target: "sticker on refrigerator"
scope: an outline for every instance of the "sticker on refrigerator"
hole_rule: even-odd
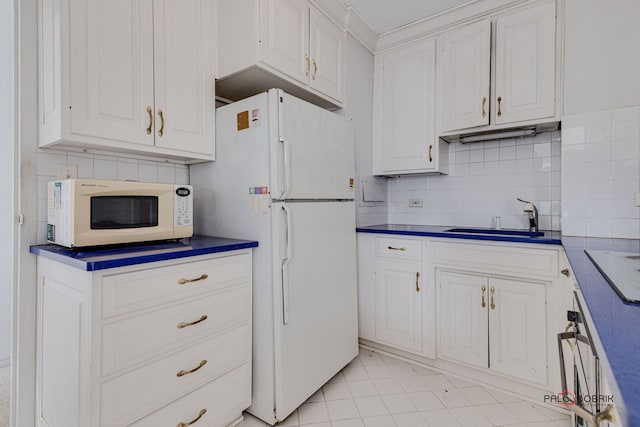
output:
[[[268,188],[267,186],[260,186],[256,187],[250,187],[249,190],[249,194],[253,195],[256,194],[267,194],[269,193]]]
[[[253,109],[252,111],[251,109],[251,114],[250,127],[252,127],[259,126],[261,118],[260,117],[260,109]]]
[[[237,131],[239,131],[250,128],[249,127],[249,112],[247,111],[242,111],[237,114]]]

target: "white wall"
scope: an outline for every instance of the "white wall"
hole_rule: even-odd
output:
[[[12,281],[11,281],[13,266],[12,254],[13,248],[13,199],[14,149],[13,145],[14,137],[14,96],[13,92],[14,84],[14,49],[13,0],[0,0],[0,139],[3,149],[0,158],[0,181],[3,187],[2,195],[4,200],[0,207],[0,272],[3,276],[0,280],[0,366],[7,364],[10,358],[10,339]]]
[[[640,29],[638,22],[640,15],[640,1],[636,0],[566,0],[565,13],[565,75],[564,79],[565,93],[565,114],[572,114],[599,111],[640,104]]]
[[[115,180],[132,180],[148,182],[189,184],[189,173],[188,166],[161,161],[140,160],[123,156],[95,154],[51,149],[40,149],[37,156],[38,202],[38,234],[37,239],[38,243],[46,243],[47,189],[47,181],[57,179],[57,165],[76,165],[78,172],[78,178],[89,178]]]
[[[636,23],[640,13],[640,2],[636,0],[619,0],[608,2],[597,0],[566,0],[565,32],[565,110],[562,122],[562,210],[563,235],[615,238],[640,238],[640,209],[634,205],[634,194],[640,190],[640,56],[638,52],[640,44],[640,26]]]
[[[341,113],[353,120],[355,132],[356,190],[356,221],[358,226],[379,224],[387,222],[387,203],[362,203],[362,179],[371,178],[372,170],[372,117],[373,95],[373,54],[352,36],[348,34],[346,53],[346,93],[345,108]],[[386,181],[382,178],[378,180],[386,193]]]
[[[449,175],[404,177],[389,180],[389,223],[405,224],[493,227],[495,216],[500,216],[502,228],[528,229],[528,218],[522,210],[524,205],[515,198],[532,201],[539,209],[540,230],[558,230],[560,226],[560,132],[547,132],[535,136],[467,144],[453,143],[449,144]],[[422,198],[423,207],[408,207],[409,198]]]

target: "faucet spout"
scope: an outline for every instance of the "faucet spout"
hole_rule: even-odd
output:
[[[539,227],[538,212],[537,207],[531,202],[527,201],[517,198],[518,201],[525,203],[524,210],[528,215],[529,221],[529,231],[533,232],[537,232]]]

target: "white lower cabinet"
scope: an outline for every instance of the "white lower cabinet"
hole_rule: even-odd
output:
[[[108,427],[133,426],[140,427],[166,425],[220,427],[234,422],[251,403],[251,250],[236,251],[97,271],[85,271],[44,258],[38,257],[37,424],[42,427]]]
[[[376,263],[376,305],[375,309],[376,315],[375,336],[382,342],[412,351],[421,352],[423,343],[422,330],[422,301],[420,290],[422,267],[420,263],[405,263],[400,261],[380,259]]]
[[[561,249],[553,246],[503,242],[488,242],[405,235],[362,233],[358,234],[358,285],[359,335],[362,344],[418,361],[442,371],[447,371],[534,399],[559,388],[559,361],[555,334],[566,326],[567,280],[559,271],[565,266],[560,258]]]
[[[545,284],[521,281],[517,279],[507,279],[474,275],[456,272],[438,271],[439,306],[440,312],[438,327],[439,346],[439,356],[448,359],[490,369],[496,372],[535,383],[547,384],[546,317]]]
[[[387,236],[377,236],[360,232],[357,237],[358,247],[358,264],[359,336],[364,339],[430,358],[435,358],[435,288],[433,280],[424,274],[424,259],[423,254],[426,249],[422,238],[410,238]]]

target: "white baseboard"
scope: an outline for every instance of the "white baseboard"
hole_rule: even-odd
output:
[[[7,358],[5,359],[0,359],[0,368],[10,365],[11,360],[9,359],[11,358]]]

